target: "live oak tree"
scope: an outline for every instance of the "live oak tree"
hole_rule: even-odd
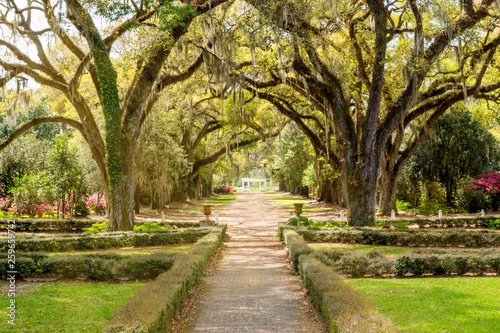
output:
[[[498,38],[495,34],[497,17],[492,0],[484,0],[480,2],[466,1],[459,3],[438,3],[433,7],[425,3],[414,0],[385,3],[375,0],[354,2],[296,1],[279,1],[271,3],[256,0],[250,2],[275,28],[275,35],[288,42],[289,50],[285,54],[289,66],[272,66],[264,79],[252,85],[261,95],[268,87],[285,84],[304,96],[333,123],[340,152],[335,155],[346,171],[346,181],[350,225],[368,225],[374,222],[376,211],[377,187],[381,166],[393,173],[391,182],[399,172],[390,164],[402,162],[418,145],[426,132],[426,124],[430,125],[452,105],[467,96],[495,99],[493,92],[499,89],[496,69],[489,65],[496,56]],[[421,134],[405,148],[396,141],[405,134],[405,128],[414,120],[424,124]],[[458,54],[458,66],[440,67],[440,61],[452,59],[455,49]],[[382,174],[381,190],[390,187]],[[465,40],[470,47],[464,50]]]
[[[401,166],[420,144],[431,126],[453,104],[469,98],[495,100],[498,88],[497,49],[500,39],[497,34],[498,19],[493,0],[430,3],[413,0],[385,3],[377,0],[355,1],[260,1],[236,2],[231,15],[222,14],[207,21],[207,32],[189,46],[198,53],[188,52],[194,59],[176,72],[164,71],[174,48],[186,34],[193,18],[226,1],[134,1],[92,0],[83,5],[76,0],[66,0],[60,8],[49,0],[29,0],[22,9],[19,1],[7,0],[2,3],[1,25],[13,37],[30,43],[37,56],[32,58],[13,40],[2,34],[0,46],[8,54],[0,60],[0,65],[7,73],[0,83],[4,84],[11,78],[22,74],[62,92],[78,113],[78,120],[63,116],[39,117],[22,126],[0,145],[0,149],[31,127],[44,122],[63,122],[79,130],[87,142],[109,188],[107,196],[111,205],[110,228],[128,230],[132,227],[133,168],[137,141],[141,126],[165,87],[189,77],[204,63],[210,66],[216,93],[228,87],[230,92],[240,99],[245,88],[256,98],[266,100],[295,122],[311,141],[320,156],[343,173],[341,180],[348,200],[349,224],[368,225],[374,223],[378,183],[381,190],[380,209],[384,213],[395,203],[393,187]],[[124,89],[117,84],[117,74],[113,59],[114,45],[132,29],[138,34],[137,42],[144,51],[134,59],[135,72]],[[70,51],[76,65],[64,73],[60,68],[63,62],[55,64],[43,39],[55,38]],[[80,82],[88,76],[93,84],[100,104],[96,109],[81,90]],[[33,26],[34,12],[43,13],[47,28]],[[100,15],[112,20],[113,24],[106,29],[92,20]],[[102,111],[104,127],[102,136],[94,109]],[[409,137],[408,127],[416,125],[421,126],[418,136]],[[247,23],[247,12],[257,18],[252,25]]]
[[[59,2],[48,0],[28,0],[24,3],[12,0],[5,0],[0,5],[0,24],[5,31],[0,38],[0,46],[7,55],[0,60],[0,65],[6,74],[0,81],[3,85],[20,74],[28,76],[39,83],[61,91],[77,112],[78,119],[61,116],[38,117],[25,124],[15,131],[0,145],[0,150],[27,130],[40,123],[57,122],[68,124],[81,132],[87,143],[108,187],[106,197],[110,208],[108,229],[113,230],[133,230],[133,174],[136,146],[141,127],[162,91],[166,86],[187,78],[202,64],[201,55],[183,71],[178,73],[164,72],[164,68],[174,47],[185,34],[194,18],[225,2],[221,0],[150,1],[134,0],[128,1],[100,0],[81,2],[77,0],[67,0]],[[146,50],[136,61],[136,70],[123,94],[119,94],[116,69],[113,63],[113,45],[131,29],[139,32],[139,41]],[[48,41],[55,38],[71,53],[73,68],[70,75],[63,75],[49,53]],[[86,75],[90,76],[100,103],[100,107],[104,120],[104,136],[100,131],[91,105],[80,90],[81,78]],[[102,26],[105,19],[112,24]],[[99,16],[103,18],[100,23],[95,20]],[[29,57],[28,52],[37,54]]]
[[[219,86],[219,91],[211,89],[208,93],[193,100],[184,101],[177,109],[179,118],[174,122],[178,125],[171,135],[176,139],[183,150],[188,162],[184,170],[181,185],[178,190],[179,196],[175,199],[184,200],[186,195],[197,198],[203,192],[207,195],[207,188],[211,186],[212,172],[208,172],[207,177],[201,177],[208,166],[213,164],[226,154],[230,154],[234,151],[253,144],[259,141],[264,141],[279,134],[283,126],[283,120],[278,117],[274,120],[268,119],[273,111],[266,108],[260,108],[258,103],[250,96],[246,97],[238,93],[236,99],[234,94],[229,93],[231,89],[236,91],[238,87],[232,86],[230,82],[225,82]],[[184,86],[191,93],[202,90],[194,84]],[[211,81],[211,75],[203,75],[204,81]],[[205,186],[205,190],[201,192],[200,183],[203,179]],[[190,183],[193,183],[193,191],[190,191]],[[200,85],[205,86],[204,82]]]

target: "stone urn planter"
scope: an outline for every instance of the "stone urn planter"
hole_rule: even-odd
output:
[[[209,217],[211,214],[211,205],[203,205],[203,212],[206,217],[205,219],[200,221],[200,226],[214,226],[215,224],[215,222],[210,220]]]
[[[211,216],[211,205],[203,205],[204,211],[203,211],[205,216],[206,214],[206,218],[208,221],[210,214]]]
[[[303,204],[301,203],[295,203],[294,205],[295,213],[298,217],[302,212]]]

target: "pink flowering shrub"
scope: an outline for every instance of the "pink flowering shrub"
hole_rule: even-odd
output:
[[[10,206],[9,202],[7,198],[0,198],[0,211],[8,212],[7,211],[9,210]]]
[[[233,191],[233,186],[229,184],[227,184],[225,188],[225,191],[228,193],[232,193]]]
[[[93,195],[94,196],[89,197],[86,203],[87,207],[90,209],[94,210],[96,213],[101,212],[105,212],[106,208],[106,201],[103,197],[99,198],[99,202],[97,202],[97,196]]]
[[[487,210],[497,210],[500,203],[500,173],[496,171],[491,172],[491,173],[479,175],[476,179],[471,179],[469,183],[465,188],[460,202],[462,207],[466,209],[469,212],[476,212],[482,209]]]
[[[93,209],[95,209],[96,205],[96,197],[92,196],[90,197],[89,197],[86,203],[88,208]]]
[[[212,188],[212,192],[216,194],[228,194],[233,193],[233,186],[229,184],[224,185],[226,186],[220,185],[222,186],[216,186]]]

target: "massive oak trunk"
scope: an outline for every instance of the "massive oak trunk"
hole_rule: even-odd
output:
[[[381,171],[379,182],[380,195],[379,202],[379,215],[386,215],[390,214],[393,209],[397,215],[396,195],[397,191],[397,183],[399,175],[394,173],[391,169],[388,170],[384,168]]]
[[[328,178],[324,179],[318,179],[318,186],[317,201],[323,201],[327,203],[342,204],[342,186],[340,178]]]
[[[380,159],[376,149],[372,150],[364,154],[364,158],[359,161],[353,156],[347,159],[347,181],[348,199],[347,210],[348,208],[349,225],[354,226],[366,226],[375,224],[375,220],[377,195],[377,181],[380,165]]]
[[[403,134],[398,128],[395,143],[388,142],[386,152],[382,158],[380,173],[379,184],[380,195],[379,202],[379,215],[389,215],[393,209],[397,213],[396,199],[397,187],[397,183],[402,166],[408,158],[406,157],[398,162],[398,152],[402,142]]]
[[[128,231],[133,230],[134,220],[134,171],[135,149],[135,142],[124,139],[122,142],[122,148],[121,171],[118,176],[118,181],[115,186],[111,187],[110,191],[111,201],[108,226],[108,231]]]

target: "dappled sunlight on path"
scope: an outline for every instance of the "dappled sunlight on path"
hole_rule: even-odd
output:
[[[278,222],[287,220],[287,212],[279,208],[263,193],[242,193],[227,208],[220,222],[228,224],[228,236],[213,273],[204,279],[202,287],[183,332],[322,332],[315,323],[316,319],[300,288],[298,276],[292,272],[287,261],[285,252],[276,236]]]

